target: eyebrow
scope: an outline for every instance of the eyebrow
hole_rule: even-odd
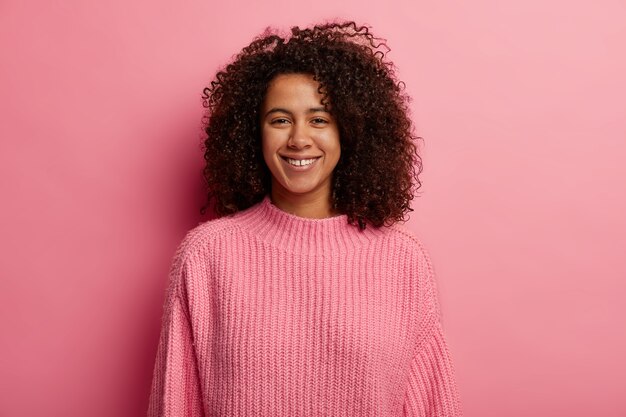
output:
[[[273,113],[280,113],[280,112],[292,115],[292,114],[293,113],[286,109],[280,108],[271,108],[265,115],[265,117]],[[307,112],[308,113],[322,112],[329,113],[324,107],[316,107],[314,108],[309,108]]]

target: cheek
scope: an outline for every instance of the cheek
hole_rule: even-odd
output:
[[[325,141],[326,145],[327,153],[333,154],[333,158],[338,160],[341,152],[341,148],[339,136],[337,131],[337,133],[333,133],[328,136]]]
[[[270,170],[274,171],[276,166],[279,162],[276,155],[281,146],[281,141],[279,135],[277,135],[277,132],[266,131],[262,131],[261,138],[261,148],[264,160],[266,164]]]
[[[261,137],[263,145],[268,148],[276,148],[280,146],[281,142],[285,141],[284,137],[288,135],[285,130],[281,129],[266,128],[261,130]]]
[[[267,165],[270,159],[269,160],[270,155],[270,151],[268,146],[268,142],[267,138],[264,133],[262,133],[261,140],[261,149],[263,158]]]
[[[264,154],[270,152],[274,146],[275,141],[273,136],[265,129],[261,132],[262,149]]]

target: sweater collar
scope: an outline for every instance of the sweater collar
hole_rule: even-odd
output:
[[[348,224],[348,214],[342,214],[332,217],[318,219],[301,217],[283,210],[272,203],[269,194],[258,203],[244,211],[238,212],[235,216],[243,230],[248,231],[271,245],[283,248],[295,253],[309,252],[314,254],[329,255],[345,249],[349,251],[358,245],[369,242],[376,237],[385,232],[385,227],[377,229],[370,225],[364,230],[359,230],[358,225]]]

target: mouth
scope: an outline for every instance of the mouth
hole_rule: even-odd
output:
[[[283,159],[289,165],[295,167],[305,167],[311,165],[313,165],[321,156],[314,157],[308,158],[297,158],[299,159],[285,157],[287,156],[280,155],[281,159]]]

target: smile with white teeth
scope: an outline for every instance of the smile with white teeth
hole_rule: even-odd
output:
[[[289,164],[296,166],[303,166],[308,165],[314,162],[317,158],[301,160],[297,160],[288,158],[285,158]]]

